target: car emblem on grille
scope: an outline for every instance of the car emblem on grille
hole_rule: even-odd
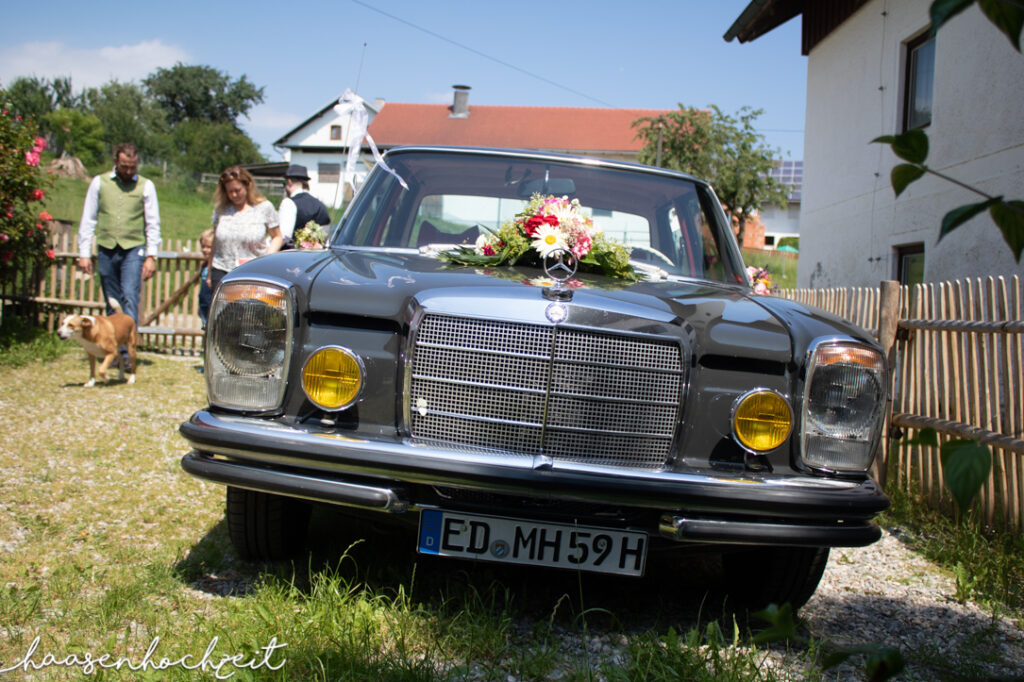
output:
[[[559,302],[550,303],[545,310],[545,315],[550,322],[554,324],[558,324],[566,319],[568,315],[568,311],[565,305]]]
[[[573,291],[564,286],[576,273],[578,266],[578,259],[569,249],[559,248],[551,251],[543,256],[543,267],[548,277],[555,282],[554,286],[544,288],[543,295],[550,300],[567,301],[572,299]]]

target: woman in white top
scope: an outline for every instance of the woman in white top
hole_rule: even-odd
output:
[[[212,225],[215,231],[213,255],[210,270],[211,288],[216,289],[225,274],[248,260],[279,251],[283,243],[277,213],[272,204],[257,191],[252,174],[240,167],[234,166],[222,172],[214,195],[215,205],[212,217]]]

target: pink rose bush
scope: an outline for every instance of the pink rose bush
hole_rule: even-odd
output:
[[[49,248],[49,229],[53,216],[45,210],[32,209],[31,202],[45,199],[45,192],[41,186],[49,180],[40,172],[41,155],[47,144],[42,137],[35,136],[31,121],[23,121],[20,116],[12,116],[7,105],[7,93],[0,89],[0,149],[0,267],[0,280],[7,281],[17,278],[19,273],[55,258],[53,250]]]

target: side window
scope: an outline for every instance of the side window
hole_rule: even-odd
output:
[[[896,247],[896,279],[903,285],[910,285],[923,283],[924,277],[924,270],[925,252],[923,242]]]
[[[341,163],[318,163],[318,173],[317,182],[322,183],[337,183],[340,179]]]
[[[903,131],[926,127],[932,122],[932,98],[934,82],[935,39],[926,34],[906,44],[906,60],[903,120]]]

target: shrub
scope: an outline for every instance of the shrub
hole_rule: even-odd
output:
[[[50,183],[39,170],[40,156],[47,143],[40,137],[35,137],[35,128],[31,123],[11,113],[6,92],[0,89],[0,281],[10,281],[20,272],[34,269],[36,265],[54,257],[53,251],[47,247],[50,216],[39,203],[45,196],[44,185],[48,187]]]

